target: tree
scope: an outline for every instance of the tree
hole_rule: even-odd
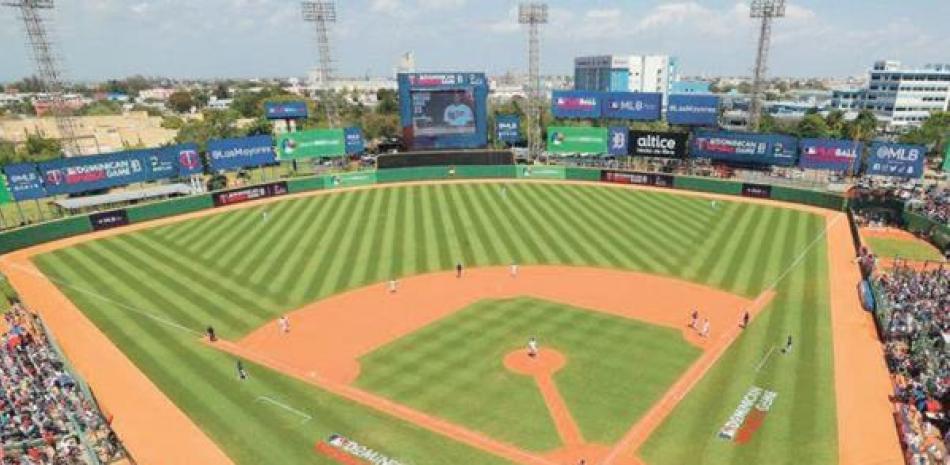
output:
[[[797,136],[805,138],[825,138],[830,137],[831,131],[825,119],[820,115],[816,113],[805,115],[805,117],[797,124]]]
[[[245,135],[249,136],[264,135],[273,135],[273,123],[262,116],[256,119],[249,125],[244,128]]]
[[[169,107],[175,111],[181,113],[189,112],[196,104],[191,92],[184,90],[178,90],[170,95],[168,101]]]
[[[206,111],[202,112],[202,118],[185,121],[181,126],[175,139],[177,143],[182,143],[193,142],[198,144],[201,151],[205,151],[208,140],[215,139],[237,137],[243,135],[237,127],[236,123],[239,116],[234,110],[218,111]]]
[[[930,149],[931,153],[943,154],[945,150],[946,145],[950,139],[950,112],[943,111],[933,112],[919,127],[913,129],[900,137],[900,142],[925,145]]]
[[[25,155],[24,159],[30,161],[43,161],[51,159],[58,158],[62,155],[62,147],[60,141],[53,139],[44,137],[38,134],[29,134],[22,149]]]
[[[832,110],[826,115],[825,120],[830,132],[831,136],[835,138],[839,138],[843,137],[844,125],[845,125],[844,112],[840,110]]]
[[[224,83],[218,83],[215,87],[213,95],[218,99],[227,99],[230,95],[228,88]]]
[[[382,114],[398,114],[399,108],[398,94],[395,90],[389,89],[379,89],[377,92],[377,103],[376,112]]]
[[[363,117],[361,126],[367,139],[371,139],[397,137],[401,135],[401,133],[398,115],[393,114],[368,113]]]
[[[79,116],[93,116],[114,115],[118,115],[122,113],[122,105],[117,102],[103,100],[91,103],[80,108],[76,113]]]
[[[16,147],[14,143],[9,141],[0,140],[0,165],[4,165],[19,162],[20,160],[16,151]]]
[[[253,118],[261,116],[264,111],[263,101],[283,101],[300,100],[299,96],[292,95],[283,89],[277,86],[268,86],[257,92],[246,90],[238,91],[234,96],[231,106],[231,108],[239,113],[242,117]]]
[[[877,119],[874,114],[869,110],[865,109],[860,111],[855,119],[846,123],[844,127],[843,135],[848,139],[866,142],[871,140],[875,135],[877,131],[878,123]]]

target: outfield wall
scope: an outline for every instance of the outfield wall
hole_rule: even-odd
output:
[[[829,193],[716,179],[625,171],[553,166],[500,165],[496,166],[467,166],[437,166],[389,169],[297,178],[237,188],[206,194],[178,198],[87,215],[77,216],[0,233],[0,254],[42,243],[90,232],[94,230],[125,225],[274,196],[328,189],[418,181],[464,179],[560,179],[583,181],[623,182],[627,184],[656,186],[682,190],[771,199],[842,211],[847,203],[844,197]],[[945,243],[950,242],[950,230],[944,226],[934,225],[924,218],[909,212],[904,212],[909,225],[919,230],[942,236]]]

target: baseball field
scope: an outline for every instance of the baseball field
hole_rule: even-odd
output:
[[[143,374],[222,450],[232,464],[339,463],[314,447],[338,433],[402,464],[576,464],[582,457],[589,464],[838,464],[839,457],[826,216],[818,213],[768,205],[582,184],[473,182],[392,186],[282,199],[56,247],[32,257],[33,263]],[[774,401],[733,441],[719,434],[751,388],[773,393]],[[531,360],[523,349],[530,336],[540,340],[541,356]],[[283,335],[275,321],[288,314],[291,331]],[[211,344],[203,335],[210,325],[221,340]],[[701,314],[697,329],[688,327],[692,310]],[[239,380],[236,362],[241,360],[250,378]],[[747,329],[739,326],[745,311],[752,317]],[[155,423],[153,435],[163,436],[163,425]],[[708,334],[698,327],[708,318]]]

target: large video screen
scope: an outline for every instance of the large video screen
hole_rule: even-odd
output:
[[[412,123],[414,134],[418,136],[473,135],[476,131],[476,123],[475,106],[472,89],[455,89],[451,90],[429,91],[411,91],[412,107]]]
[[[400,121],[406,145],[412,150],[469,149],[486,147],[488,141],[487,114],[488,83],[484,73],[454,72],[432,73],[402,73],[398,75],[400,108]]]

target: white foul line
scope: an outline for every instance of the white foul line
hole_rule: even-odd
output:
[[[756,365],[755,372],[759,372],[764,366],[767,362],[771,356],[775,349],[775,346],[773,345],[759,363],[759,364]]]
[[[255,401],[256,402],[264,401],[295,414],[304,418],[301,422],[301,424],[307,423],[308,421],[313,420],[311,416],[267,396],[258,396]]]

